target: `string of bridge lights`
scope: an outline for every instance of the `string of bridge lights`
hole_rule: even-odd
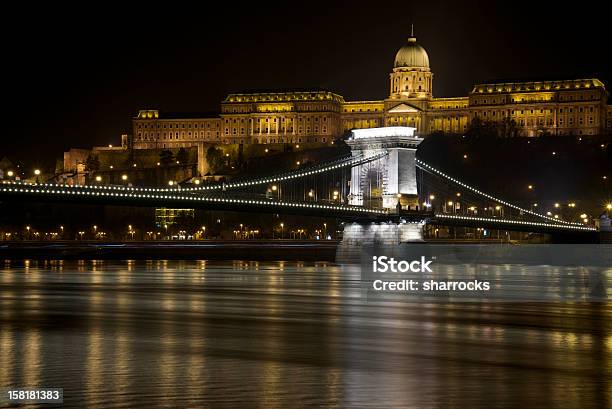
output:
[[[77,196],[99,196],[115,198],[129,198],[182,200],[192,202],[209,202],[243,204],[301,208],[322,209],[346,212],[384,215],[389,214],[387,210],[367,208],[358,206],[314,204],[298,202],[271,201],[247,199],[239,199],[219,197],[163,195],[157,194],[127,192],[89,191],[82,189],[57,189],[41,184],[28,187],[3,187],[1,191],[9,193],[42,194],[57,194]],[[452,219],[509,224],[513,224],[590,231],[596,231],[596,229],[579,225],[575,226],[566,224],[533,222],[492,218],[439,214],[435,214],[435,218],[446,219]]]
[[[471,220],[475,221],[486,222],[498,222],[508,224],[533,225],[537,226],[554,228],[573,229],[583,230],[588,231],[596,231],[596,228],[591,227],[587,227],[580,225],[577,226],[564,224],[554,223],[530,222],[526,221],[489,218],[466,216],[455,215],[441,214],[435,214],[435,218],[450,219]]]
[[[1,191],[9,193],[42,194],[90,196],[99,196],[115,198],[156,199],[181,200],[191,202],[212,202],[242,204],[273,206],[300,208],[322,209],[346,212],[374,214],[388,214],[387,210],[383,209],[375,209],[356,206],[305,203],[301,202],[271,201],[249,199],[238,199],[219,197],[194,196],[190,195],[186,196],[168,195],[144,193],[126,192],[118,192],[98,191],[89,191],[81,187],[81,189],[58,189],[51,187],[45,187],[45,185],[34,185],[28,188],[26,187],[3,187]]]
[[[417,166],[423,167],[463,187],[489,199],[507,206],[516,210],[555,222],[555,224],[564,224],[583,227],[580,223],[569,222],[552,218],[542,214],[537,213],[527,209],[525,209],[505,201],[490,195],[477,189],[458,180],[433,167],[418,159],[416,159]]]
[[[386,151],[377,155],[366,157],[359,155],[337,161],[332,164],[325,165],[315,169],[310,169],[269,177],[260,178],[241,182],[230,183],[217,185],[197,187],[187,188],[181,190],[191,191],[198,190],[223,189],[239,188],[284,181],[313,175],[345,167],[358,165],[380,159],[389,153]]]

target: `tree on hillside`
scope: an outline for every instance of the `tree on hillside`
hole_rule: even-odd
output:
[[[183,147],[181,147],[177,153],[176,155],[176,159],[181,165],[185,165],[188,163],[189,159],[189,154],[187,150]]]
[[[175,162],[174,158],[174,154],[169,150],[162,150],[159,155],[159,161],[161,165],[167,166]]]
[[[99,170],[100,168],[100,164],[98,156],[90,154],[86,159],[85,164],[85,169],[90,172]]]
[[[224,163],[224,159],[223,154],[221,150],[212,146],[208,148],[206,155],[206,160],[210,169],[210,173],[214,174],[222,168]]]
[[[495,123],[491,121],[484,121],[478,117],[474,117],[470,123],[466,132],[466,136],[473,138],[496,138],[498,135],[498,131],[497,127]]]
[[[506,138],[518,136],[518,128],[515,120],[505,116],[501,121],[495,121],[483,120],[478,117],[474,117],[470,123],[466,132],[466,136],[474,138],[500,138],[498,137]]]
[[[518,129],[517,124],[515,120],[508,117],[504,117],[502,121],[498,123],[499,130],[500,136],[507,138],[514,137],[518,136]]]

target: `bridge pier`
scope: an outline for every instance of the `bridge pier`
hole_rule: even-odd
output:
[[[417,243],[424,242],[423,234],[424,222],[402,222],[391,221],[387,222],[348,222],[344,224],[343,237],[338,247],[336,257],[336,261],[342,263],[359,263],[363,247],[368,246],[380,247],[387,246],[395,246],[405,243]]]

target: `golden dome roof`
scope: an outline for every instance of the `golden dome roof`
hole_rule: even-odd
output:
[[[429,60],[428,55],[424,48],[417,43],[415,36],[408,37],[408,43],[401,47],[395,56],[394,68],[403,67],[425,68],[429,69]]]

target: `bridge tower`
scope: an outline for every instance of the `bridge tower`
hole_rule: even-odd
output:
[[[396,126],[353,130],[347,142],[351,149],[353,156],[363,155],[365,157],[377,156],[386,152],[388,154],[374,161],[360,164],[355,166],[351,169],[351,175],[349,203],[353,205],[393,209],[397,207],[398,201],[403,207],[407,204],[418,203],[417,194],[416,167],[415,157],[417,148],[423,139],[414,135],[416,128]]]

